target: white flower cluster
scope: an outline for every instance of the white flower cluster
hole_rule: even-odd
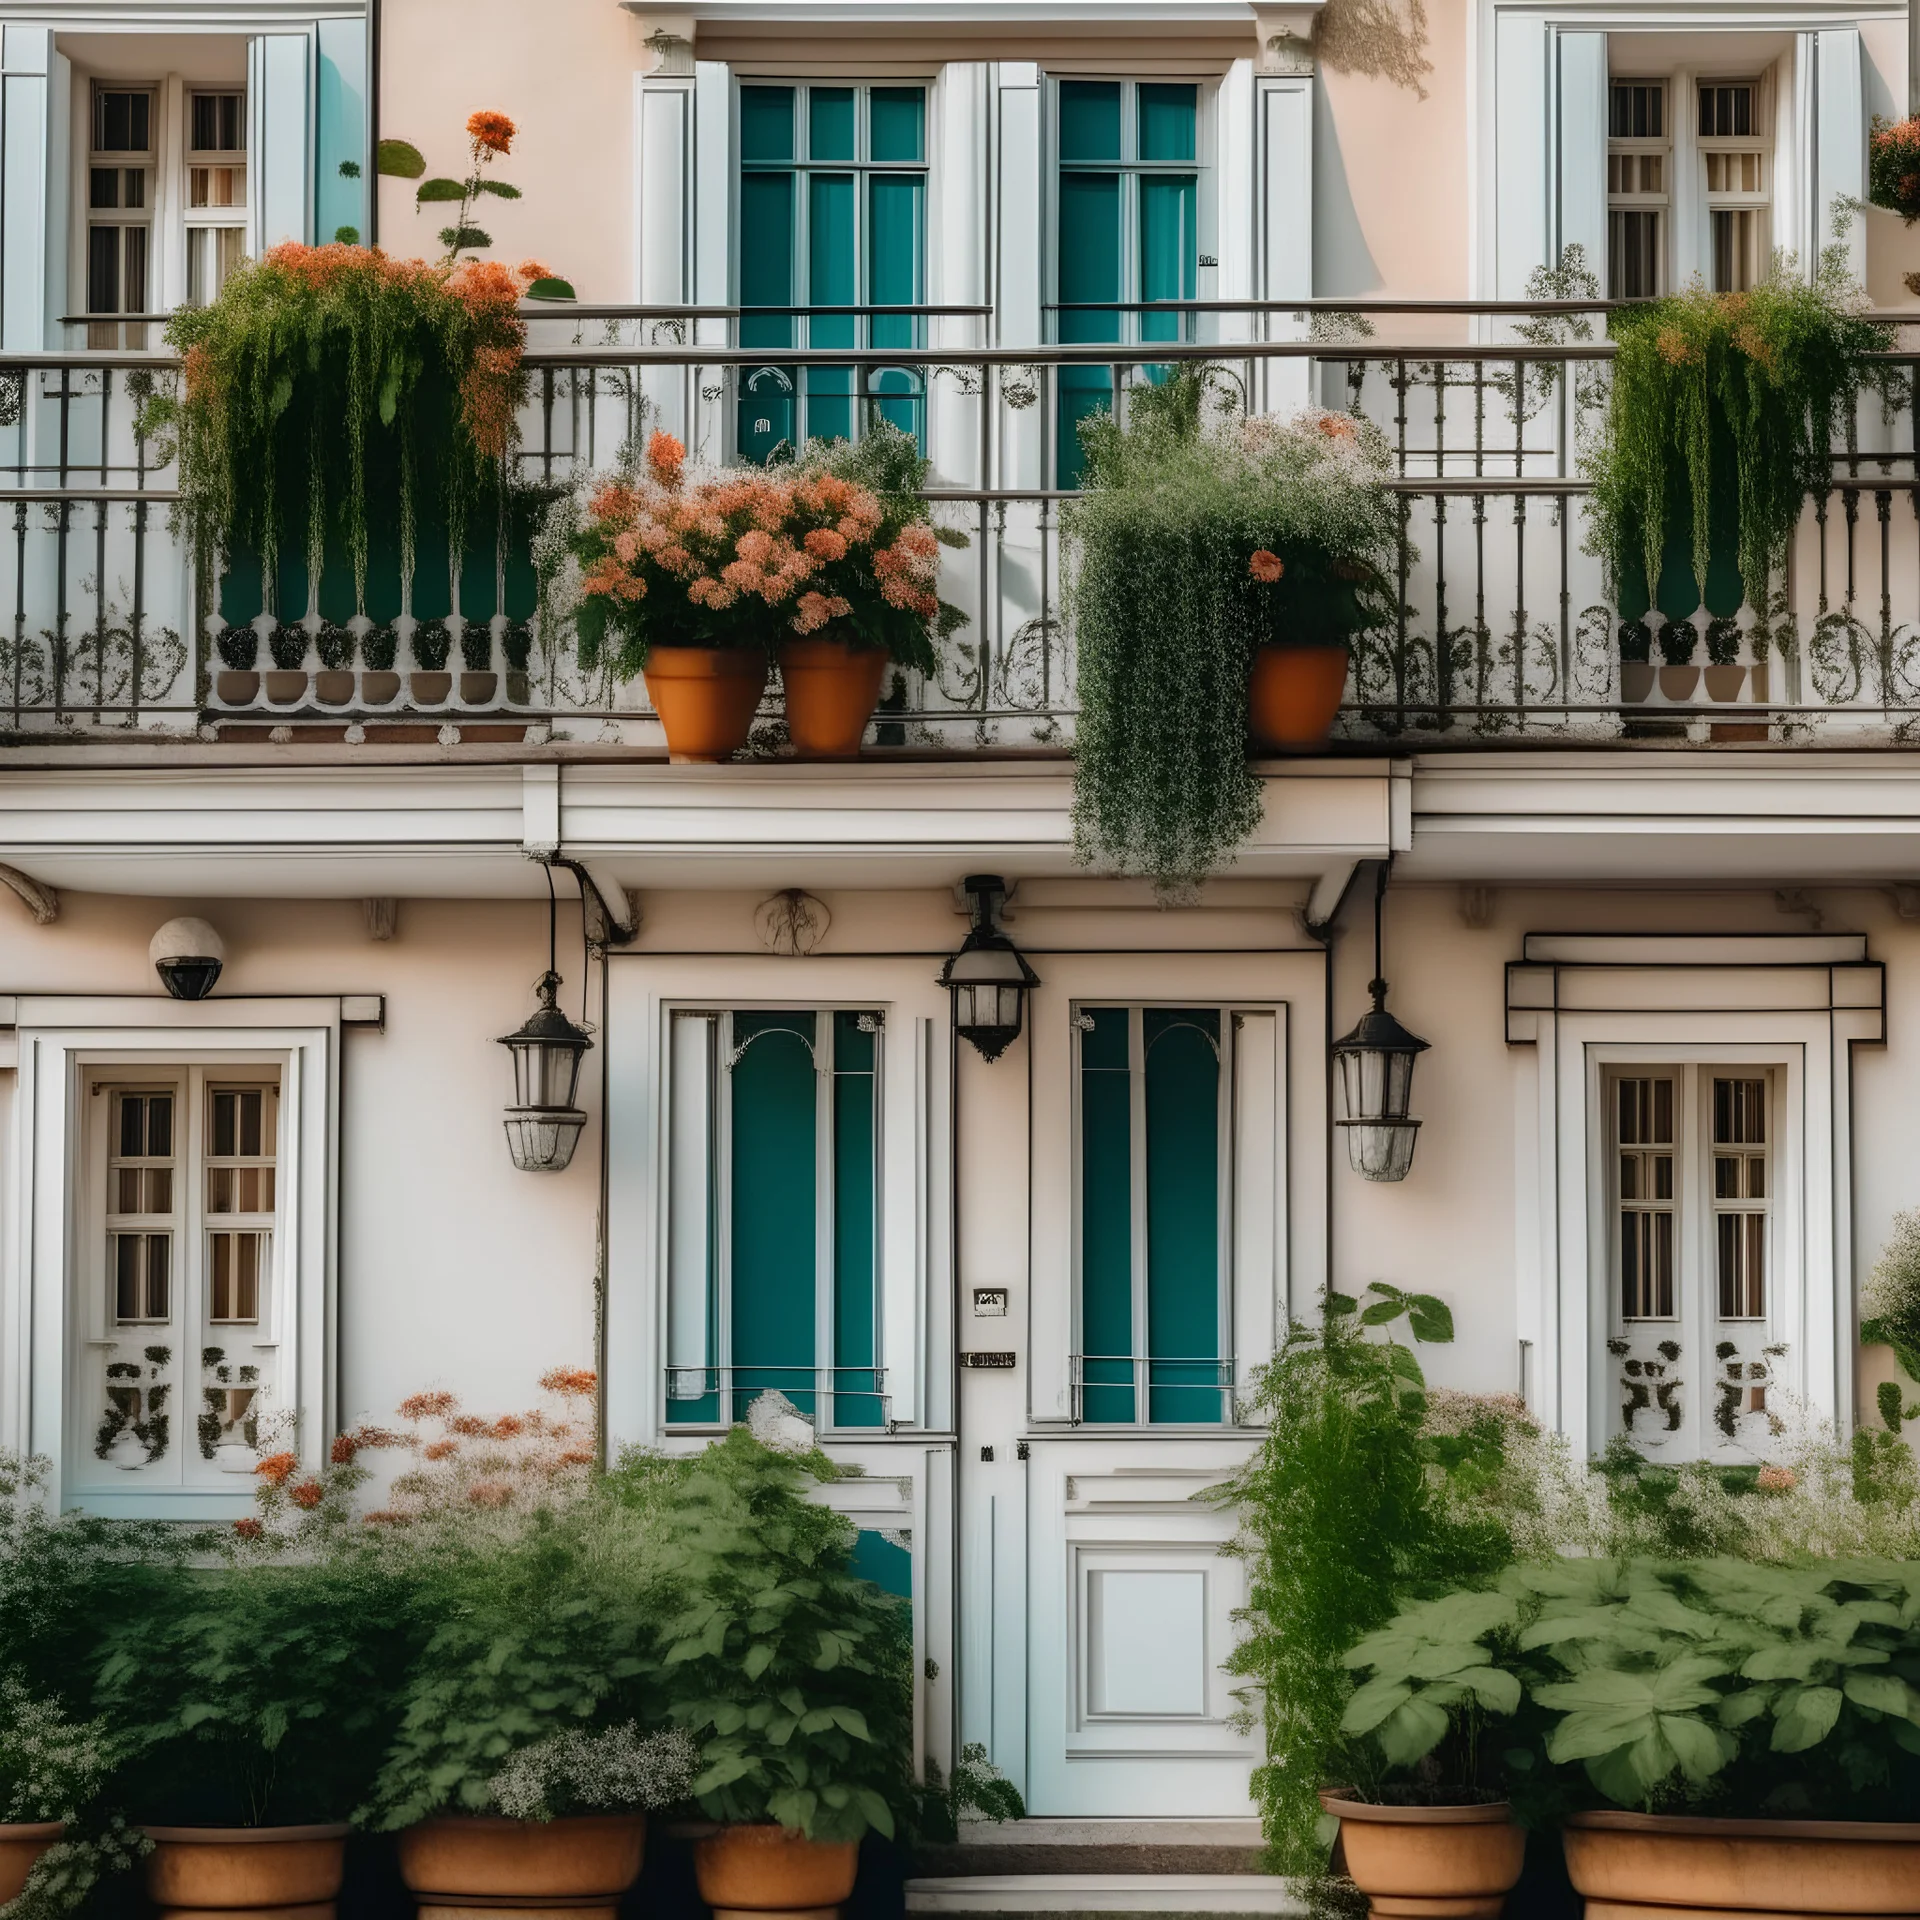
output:
[[[562,1813],[639,1810],[668,1805],[686,1798],[699,1763],[699,1748],[685,1730],[671,1729],[643,1738],[632,1721],[596,1734],[573,1728],[514,1753],[488,1785],[494,1806],[510,1818],[545,1822]]]
[[[74,1722],[67,1717],[57,1699],[37,1697],[17,1676],[0,1678],[0,1817],[11,1823],[69,1819],[93,1799],[116,1763],[104,1721]]]

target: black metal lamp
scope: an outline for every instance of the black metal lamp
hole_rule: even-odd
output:
[[[1381,863],[1375,898],[1375,966],[1370,988],[1373,1005],[1349,1033],[1333,1044],[1332,1052],[1339,1071],[1344,1115],[1338,1123],[1347,1138],[1350,1166],[1365,1179],[1382,1182],[1403,1181],[1410,1169],[1421,1121],[1408,1117],[1415,1058],[1430,1045],[1409,1031],[1385,1007],[1387,983],[1382,976],[1382,909],[1390,863]]]
[[[562,1171],[568,1166],[588,1116],[574,1105],[581,1058],[594,1045],[588,1033],[568,1019],[556,1003],[562,980],[555,967],[557,907],[549,868],[550,918],[550,965],[534,986],[541,1003],[520,1030],[499,1040],[513,1055],[516,1101],[505,1111],[505,1129],[512,1160],[519,1170],[539,1172]]]
[[[972,902],[972,925],[960,951],[946,962],[937,981],[951,992],[954,1029],[987,1061],[995,1061],[1021,1032],[1026,992],[1041,982],[1006,934],[995,924],[998,905],[1009,890],[1001,876],[970,874],[961,884]]]

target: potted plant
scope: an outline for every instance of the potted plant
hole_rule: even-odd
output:
[[[696,1843],[695,1866],[701,1897],[718,1910],[771,1911],[834,1908],[853,1892],[859,1840],[870,1830],[890,1837],[911,1804],[911,1635],[901,1604],[852,1572],[853,1526],[805,1495],[824,1462],[775,1452],[739,1425],[690,1463],[668,1494],[669,1568],[681,1601],[658,1623],[670,1716],[700,1740],[703,1762],[692,1796],[720,1829]]]
[[[452,688],[452,677],[446,668],[453,642],[445,618],[416,621],[408,643],[415,669],[408,678],[411,701],[417,706],[436,706],[448,701]]]
[[[1621,622],[1618,632],[1620,656],[1620,687],[1622,703],[1630,706],[1642,704],[1650,698],[1655,684],[1655,669],[1652,663],[1653,636],[1643,620],[1634,619]]]
[[[41,1911],[62,1911],[90,1887],[101,1866],[124,1865],[128,1839],[124,1827],[100,1822],[95,1807],[119,1760],[118,1747],[105,1722],[71,1720],[58,1698],[36,1694],[16,1670],[0,1678],[0,1904],[12,1903],[34,1877],[47,1898],[39,1903]]]
[[[1912,1615],[1911,1563],[1868,1557],[1772,1565],[1721,1556],[1688,1561],[1601,1557],[1515,1564],[1491,1589],[1409,1607],[1347,1657],[1372,1675],[1350,1704],[1348,1722],[1412,1763],[1488,1715],[1500,1723],[1478,1730],[1517,1797],[1561,1818],[1568,1871],[1576,1891],[1617,1911],[1679,1904],[1698,1911],[1909,1913],[1920,1868],[1920,1824],[1907,1819],[1920,1800],[1920,1690],[1913,1685],[1920,1630]]]
[[[230,706],[248,706],[256,700],[260,691],[260,675],[256,670],[260,645],[257,631],[250,625],[229,625],[222,628],[216,639],[216,649],[223,668],[215,677],[215,694],[220,703]]]
[[[881,420],[858,442],[817,443],[802,463],[783,534],[816,564],[777,644],[789,739],[798,758],[843,758],[857,753],[890,667],[935,670],[935,641],[965,619],[960,611],[937,598],[941,546],[965,547],[965,535],[933,526],[920,495],[930,467],[911,434]]]
[[[315,643],[321,669],[314,675],[314,692],[316,700],[329,705],[346,705],[354,699],[355,684],[352,670],[356,644],[351,628],[328,621],[321,626]]]
[[[1400,514],[1386,488],[1390,458],[1377,430],[1346,415],[1310,410],[1293,419],[1207,420],[1207,375],[1196,369],[1134,392],[1124,428],[1101,416],[1082,424],[1086,494],[1063,517],[1072,563],[1065,587],[1075,637],[1080,711],[1076,741],[1075,836],[1080,856],[1179,889],[1195,884],[1253,830],[1261,809],[1260,785],[1247,763],[1247,740],[1291,750],[1325,740],[1346,681],[1350,637],[1387,619],[1394,603],[1386,584],[1398,548]]]
[[[1709,623],[1704,637],[1707,660],[1703,673],[1708,698],[1717,702],[1739,701],[1747,688],[1748,670],[1739,660],[1740,632],[1737,618],[1717,617]],[[1754,673],[1756,681],[1762,679],[1764,670],[1756,667]]]
[[[534,638],[531,626],[524,622],[510,622],[501,634],[501,650],[506,669],[506,690],[508,702],[517,705],[530,704],[529,670]]]
[[[389,621],[370,627],[361,643],[362,674],[361,681],[361,702],[367,706],[384,706],[395,700],[400,692],[400,676],[395,670],[399,646],[398,632]]]
[[[1869,145],[1869,203],[1898,214],[1909,227],[1920,217],[1920,118],[1909,118],[1895,123],[1877,115],[1872,123]]]
[[[498,675],[493,669],[493,640],[491,622],[483,620],[463,620],[460,633],[460,652],[464,670],[460,678],[460,697],[463,703],[472,706],[489,706],[496,698],[499,682]]]
[[[362,1796],[397,1718],[401,1679],[413,1644],[407,1591],[389,1564],[372,1555],[247,1558],[209,1567],[164,1564],[139,1570],[125,1610],[98,1624],[94,1702],[128,1747],[119,1791],[154,1845],[147,1864],[148,1893],[163,1910],[302,1908],[335,1899],[340,1888],[348,1815]],[[319,1483],[301,1478],[289,1491],[296,1506],[319,1494]],[[239,1547],[260,1524],[247,1521],[234,1536]]]
[[[268,639],[268,651],[274,666],[263,675],[268,702],[278,705],[296,704],[305,698],[308,686],[306,667],[309,639],[307,629],[300,623],[281,622],[275,625]]]
[[[1675,704],[1691,703],[1699,684],[1701,670],[1692,662],[1699,643],[1699,635],[1691,619],[1669,619],[1658,629],[1655,640],[1662,662],[1658,669],[1658,683],[1664,699]]]

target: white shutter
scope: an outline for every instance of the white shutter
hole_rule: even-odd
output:
[[[1313,268],[1313,81],[1307,77],[1291,77],[1258,82],[1261,193],[1263,197],[1260,296],[1266,300],[1310,299],[1315,291]],[[1263,362],[1261,404],[1266,410],[1283,412],[1298,408],[1309,400],[1309,363],[1305,359]],[[1267,315],[1264,338],[1281,340],[1304,337],[1304,328],[1285,315]]]
[[[1285,1134],[1285,1008],[1281,1008],[1235,1010],[1230,1016],[1232,1047],[1232,1345],[1236,1385],[1243,1389],[1252,1371],[1270,1357],[1288,1318]]]
[[[992,266],[995,344],[1018,348],[1042,341],[1042,286],[1051,282],[1048,238],[1051,231],[1049,209],[1056,197],[1048,187],[1041,110],[1042,90],[1039,69],[1029,62],[1000,62],[993,71],[996,97],[993,231],[997,254]],[[984,477],[987,486],[1015,488],[1041,485],[1046,409],[1035,406],[1000,415],[999,472]]]
[[[1865,198],[1867,135],[1861,41],[1857,27],[1821,30],[1810,38],[1815,44],[1813,187],[1809,209],[1810,244],[1803,266],[1810,272],[1817,264],[1819,252],[1830,243],[1835,202],[1857,202]],[[1845,243],[1849,270],[1857,281],[1865,274],[1865,222],[1857,217],[1849,221]]]
[[[894,1014],[888,1020],[883,1043],[881,1190],[880,1350],[885,1367],[889,1418],[902,1425],[918,1419],[923,1302],[928,1282],[929,1188],[929,1099],[932,1020]]]
[[[705,1382],[698,1374],[680,1375],[676,1369],[705,1369],[716,1362],[711,1350],[712,1284],[715,1270],[713,1181],[715,1058],[720,1021],[714,1017],[677,1012],[670,1016],[667,1109],[668,1180],[666,1233],[668,1398],[698,1399]]]
[[[68,160],[71,82],[69,62],[55,50],[51,29],[9,25],[0,30],[0,349],[27,352],[63,344],[59,318],[67,309]]]
[[[1555,113],[1558,157],[1556,222],[1549,255],[1556,264],[1569,245],[1581,246],[1592,271],[1605,285],[1607,229],[1607,100],[1608,66],[1607,36],[1602,32],[1559,32],[1555,36],[1557,82]]]
[[[1550,29],[1543,18],[1500,11],[1496,15],[1495,37],[1493,298],[1504,300],[1524,298],[1529,277],[1547,258],[1549,235],[1549,198],[1553,173],[1549,125]]]
[[[253,248],[257,255],[284,241],[308,241],[311,231],[312,174],[313,50],[309,34],[274,33],[256,36],[248,43],[249,174]]]

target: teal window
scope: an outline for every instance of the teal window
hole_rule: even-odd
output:
[[[819,1427],[860,1428],[886,1424],[877,1281],[882,1015],[865,1010],[675,1011],[669,1026],[667,1232],[668,1312],[667,1417],[669,1425],[714,1425],[740,1420],[760,1393],[777,1389]]]
[[[919,305],[925,302],[926,92],[924,86],[795,84],[743,84],[740,90],[739,274],[740,344],[749,348],[914,348],[924,343],[924,325],[915,315],[820,312],[822,308]],[[871,367],[784,365],[744,370],[736,435],[742,458],[764,462],[783,443],[797,447],[815,438],[853,438],[876,417],[923,437],[923,382],[917,372],[876,362]]]
[[[1218,1006],[1089,1006],[1076,1011],[1079,1348],[1076,1362],[1077,1417],[1089,1423],[1217,1424],[1230,1419],[1233,1376],[1229,1275],[1234,1256],[1234,1039],[1243,1017],[1264,1019],[1271,1030],[1272,1015],[1242,1016]]]
[[[1061,80],[1057,97],[1057,260],[1058,339],[1065,345],[1192,339],[1192,315],[1130,312],[1098,303],[1195,299],[1198,285],[1200,196],[1198,88],[1194,85],[1103,80]],[[1081,418],[1114,408],[1113,371],[1098,365],[1060,370],[1056,426],[1058,485],[1077,485],[1083,467],[1077,429]]]

